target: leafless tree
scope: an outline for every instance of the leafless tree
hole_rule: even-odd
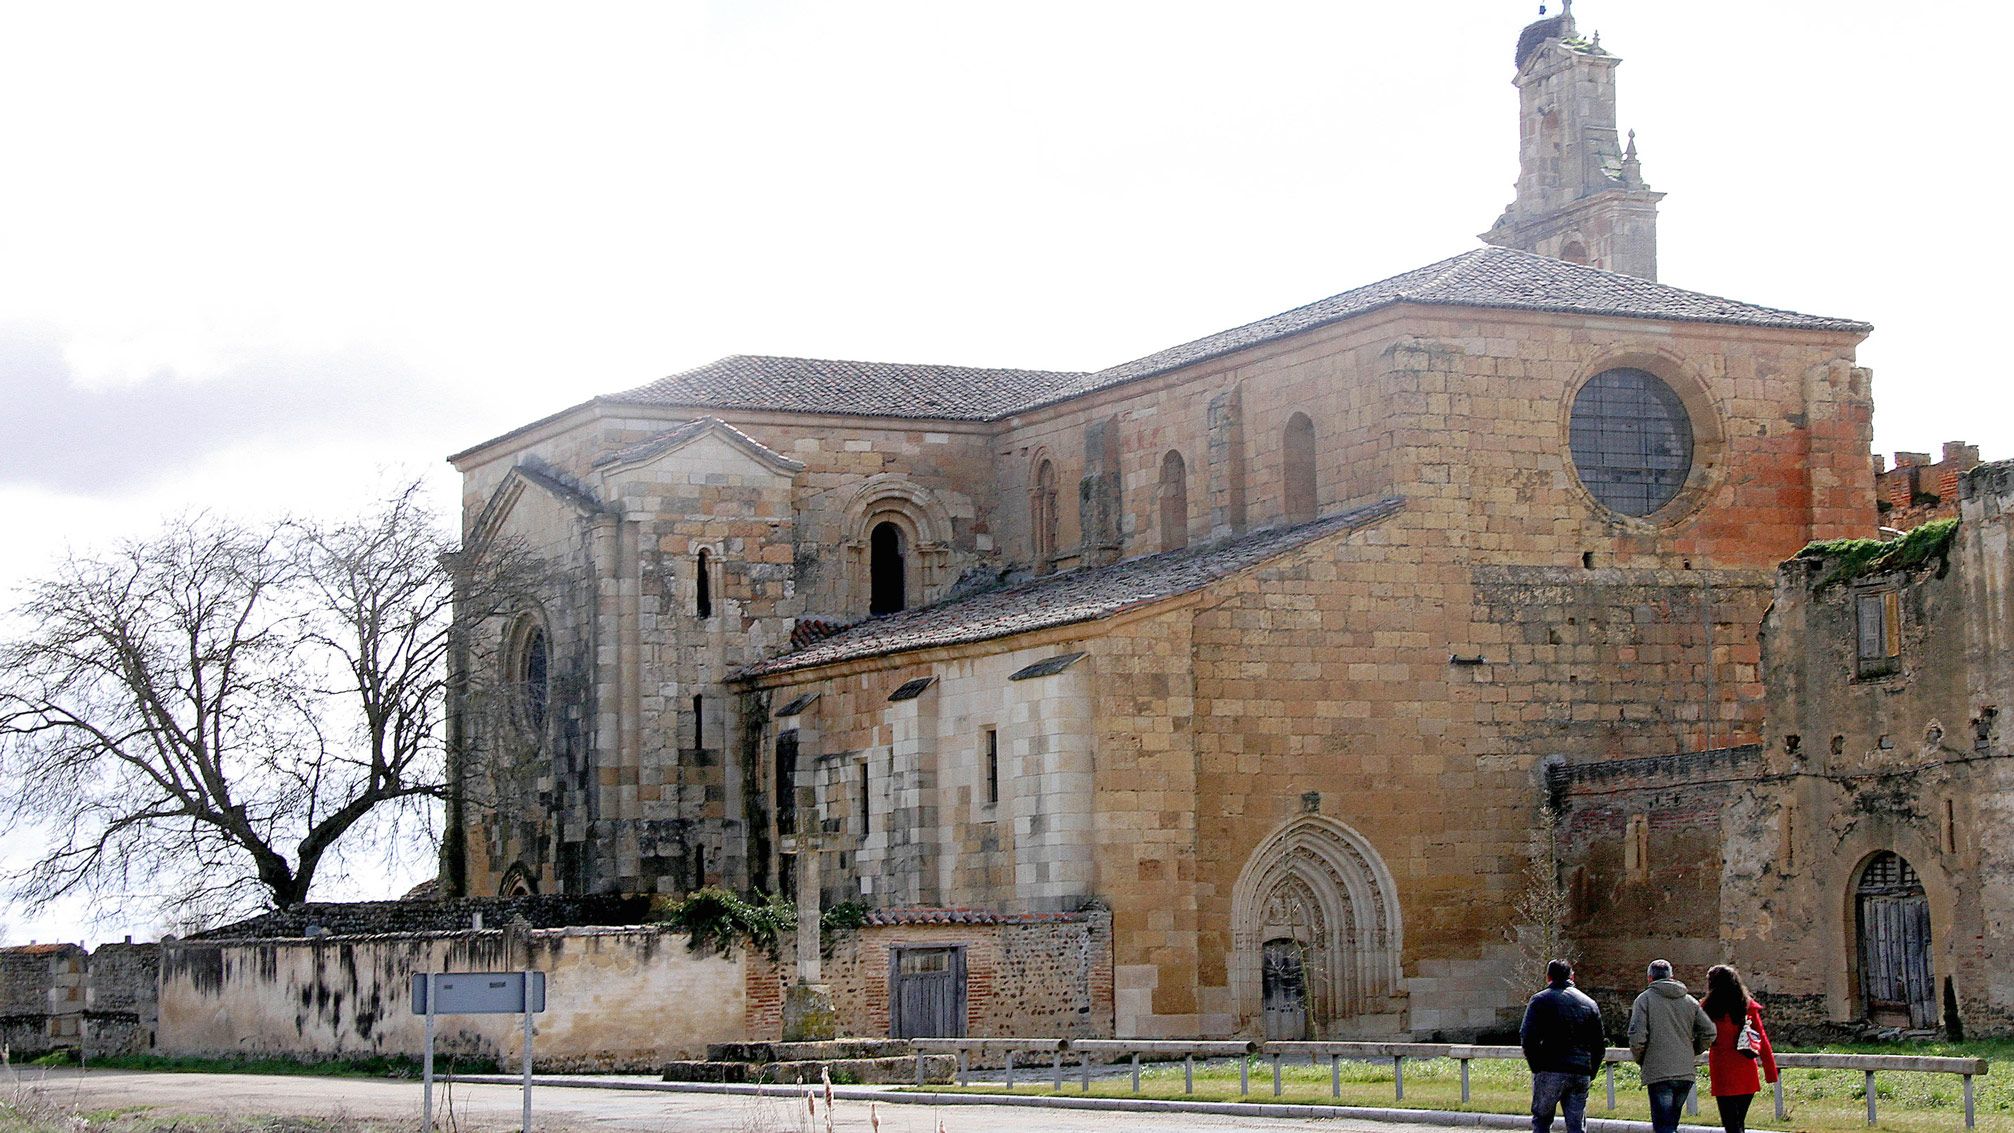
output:
[[[1562,878],[1562,864],[1559,852],[1560,818],[1549,799],[1541,802],[1527,842],[1525,865],[1514,901],[1513,920],[1505,935],[1511,947],[1505,982],[1515,989],[1528,992],[1544,985],[1547,964],[1555,958],[1575,963],[1580,959],[1578,946],[1571,936],[1572,897]]]
[[[368,514],[338,523],[286,521],[257,527],[201,515],[97,558],[71,558],[49,577],[31,585],[15,614],[25,633],[0,647],[0,817],[12,838],[42,838],[42,856],[13,877],[17,895],[36,908],[66,894],[152,894],[174,907],[219,913],[245,910],[257,897],[281,907],[302,902],[334,847],[368,819],[387,837],[416,820],[427,826],[446,784],[443,717],[460,604],[480,620],[531,585],[523,556],[498,548],[458,553],[413,485]]]

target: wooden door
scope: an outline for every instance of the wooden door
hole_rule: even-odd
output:
[[[1307,1038],[1308,1018],[1305,971],[1301,947],[1297,941],[1286,937],[1266,941],[1262,950],[1262,997],[1264,1036],[1268,1041],[1299,1040]]]
[[[892,1038],[966,1037],[967,987],[964,949],[960,947],[900,947],[892,951],[890,962],[890,1034]]]
[[[1882,853],[1868,863],[1858,888],[1859,958],[1864,1005],[1870,1024],[1930,1030],[1938,1024],[1938,1005],[1930,966],[1931,930],[1927,897],[1916,873],[1906,860],[1892,853]]]

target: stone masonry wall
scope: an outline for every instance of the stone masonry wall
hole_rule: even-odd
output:
[[[963,947],[968,981],[966,1033],[973,1036],[1108,1037],[1113,1036],[1112,923],[1108,913],[1096,908],[1073,913],[1001,914],[959,910],[907,910],[838,937],[821,967],[845,1035],[886,1038],[890,1033],[888,990],[891,956],[902,947]],[[785,942],[777,958],[751,957],[746,970],[750,1030],[759,1037],[775,1038],[781,1034],[781,1003],[794,974],[794,942]]]

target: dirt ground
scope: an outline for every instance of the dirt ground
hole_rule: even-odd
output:
[[[148,1119],[208,1114],[228,1118],[308,1117],[420,1123],[421,1087],[413,1082],[368,1079],[54,1070],[17,1073],[13,1089],[32,1089],[57,1106],[85,1114],[141,1110]],[[839,1100],[830,1122],[834,1133],[952,1133],[1121,1133],[1176,1129],[1198,1133],[1268,1130],[1280,1133],[1387,1133],[1425,1130],[1425,1126],[1396,1126],[1344,1119],[1312,1120],[1261,1119],[1192,1114],[1117,1114],[996,1105],[942,1106]],[[534,1092],[534,1125],[548,1131],[632,1130],[667,1133],[821,1133],[829,1128],[822,1100],[814,1117],[800,1100],[607,1089],[543,1088]],[[457,1083],[437,1086],[436,1107],[462,1133],[486,1133],[519,1128],[521,1096],[516,1087]]]

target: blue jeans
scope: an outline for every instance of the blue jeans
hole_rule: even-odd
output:
[[[1556,1106],[1563,1112],[1567,1133],[1584,1133],[1584,1118],[1591,1077],[1586,1075],[1536,1070],[1533,1074],[1532,1125],[1534,1133],[1549,1133]]]
[[[1689,1080],[1671,1080],[1647,1084],[1649,1103],[1653,1133],[1675,1133],[1680,1123],[1683,1107],[1695,1083]]]

